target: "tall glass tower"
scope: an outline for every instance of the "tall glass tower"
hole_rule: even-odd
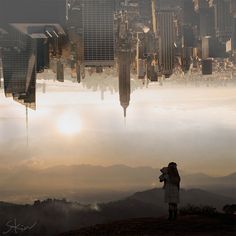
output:
[[[114,9],[115,5],[114,0],[83,0],[83,26],[84,48],[84,62],[86,66],[112,66],[114,63]]]

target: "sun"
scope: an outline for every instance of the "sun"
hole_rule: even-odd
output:
[[[74,114],[69,113],[65,113],[61,116],[60,116],[57,122],[57,127],[59,132],[66,135],[74,135],[80,133],[81,129],[81,121],[79,116]]]

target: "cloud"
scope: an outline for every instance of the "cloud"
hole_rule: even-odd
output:
[[[40,168],[40,169],[45,167],[45,161],[43,159],[35,157],[31,157],[33,158],[22,160],[20,161],[18,165],[21,166],[35,169],[36,167],[37,169]]]

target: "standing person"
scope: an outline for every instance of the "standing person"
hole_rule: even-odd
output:
[[[167,173],[163,175],[163,173],[160,177],[160,181],[162,182],[163,180],[165,184],[164,186],[165,194],[165,202],[169,204],[169,220],[175,220],[177,217],[177,210],[178,212],[177,206],[179,202],[179,196],[180,182],[180,178],[177,167],[177,164],[173,162],[170,162],[167,168]]]

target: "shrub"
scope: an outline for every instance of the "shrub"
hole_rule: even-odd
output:
[[[235,214],[236,212],[236,204],[231,204],[233,205],[226,205],[223,207],[223,211],[227,214]]]
[[[216,208],[209,206],[197,206],[189,204],[189,205],[182,207],[181,207],[179,211],[181,215],[198,215],[211,216],[216,214],[217,213]]]

